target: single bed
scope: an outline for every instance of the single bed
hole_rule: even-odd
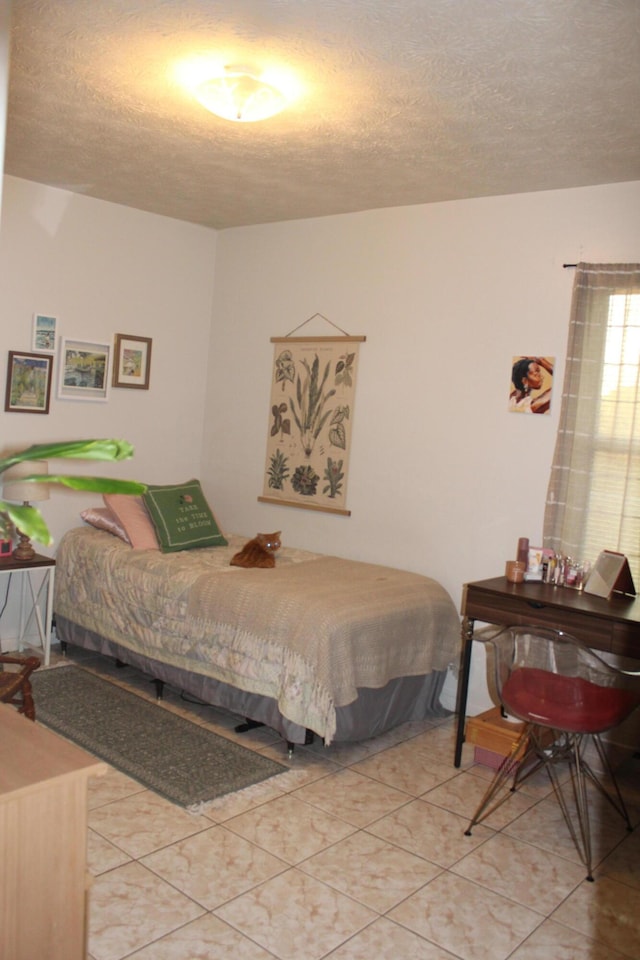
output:
[[[108,654],[200,699],[255,722],[270,725],[291,744],[308,742],[310,730],[326,743],[367,739],[406,721],[445,716],[439,697],[448,667],[458,659],[461,621],[451,598],[441,584],[420,574],[283,547],[273,569],[245,569],[229,565],[230,559],[248,538],[231,535],[227,545],[168,553],[134,548],[106,531],[84,525],[66,532],[57,550],[54,607],[58,638],[63,642]]]

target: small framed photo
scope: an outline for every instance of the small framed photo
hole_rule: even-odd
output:
[[[5,403],[5,412],[15,412],[49,414],[52,373],[53,357],[32,353],[9,351]]]
[[[512,358],[509,400],[509,410],[513,412],[540,414],[544,415],[550,413],[555,362],[555,358],[551,356],[520,355]]]
[[[109,372],[111,349],[108,344],[63,338],[60,352],[58,378],[58,399],[104,401],[108,400],[109,382]]]
[[[35,352],[54,354],[55,350],[57,331],[57,318],[52,316],[47,316],[35,313],[33,322],[32,343],[32,350]]]
[[[543,565],[544,551],[542,547],[529,547],[528,562],[525,577],[526,581],[542,581],[543,577]]]
[[[115,335],[115,344],[112,383],[114,387],[149,389],[152,342],[150,338],[120,334]]]

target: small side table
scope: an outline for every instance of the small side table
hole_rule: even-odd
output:
[[[11,557],[0,559],[0,575],[19,573],[21,582],[19,629],[17,641],[19,652],[24,649],[26,632],[34,618],[44,656],[44,665],[48,666],[50,661],[50,648],[53,610],[55,559],[37,554],[30,561],[21,561]],[[42,596],[46,596],[44,620],[42,616],[41,601]],[[39,584],[32,574],[36,572],[42,573]]]

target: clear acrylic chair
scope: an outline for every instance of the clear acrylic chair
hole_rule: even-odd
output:
[[[481,638],[491,649],[494,663],[496,691],[503,708],[508,715],[524,722],[522,733],[494,776],[465,833],[470,836],[473,826],[485,819],[533,774],[542,768],[546,770],[573,840],[587,871],[587,879],[592,880],[592,851],[587,788],[590,782],[604,796],[624,820],[629,832],[632,827],[626,807],[601,739],[601,734],[619,725],[640,705],[640,673],[621,670],[610,665],[579,640],[563,632],[536,626],[511,626],[490,637]],[[605,777],[598,775],[586,759],[585,748],[590,741],[594,744]],[[570,776],[564,786],[558,771],[559,764],[568,765]]]

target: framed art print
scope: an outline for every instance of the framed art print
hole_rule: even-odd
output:
[[[49,353],[53,354],[55,350],[57,331],[57,317],[35,314],[33,322],[32,345],[33,352]]]
[[[108,399],[109,382],[110,346],[107,344],[64,338],[60,352],[58,382],[58,399],[97,401],[104,401]]]
[[[143,389],[149,389],[152,340],[150,338],[120,334],[116,334],[115,343],[112,382],[113,387],[121,387]]]
[[[40,354],[10,351],[8,357],[7,377],[5,401],[5,412],[15,412],[49,414],[53,357]]]

